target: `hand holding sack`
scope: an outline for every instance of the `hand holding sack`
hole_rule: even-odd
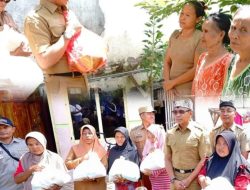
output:
[[[74,169],[73,174],[73,180],[76,181],[80,181],[86,179],[94,179],[107,176],[106,175],[106,169],[104,166],[101,162],[97,154],[93,152],[90,152],[87,160],[84,160]]]
[[[163,151],[159,149],[155,149],[155,150],[147,155],[141,163],[140,167],[140,171],[144,173],[146,169],[147,170],[156,170],[160,169],[165,168],[165,164],[164,155]]]
[[[34,172],[34,175],[31,182],[32,188],[32,190],[35,190],[48,189],[52,186],[55,185],[62,186],[67,183],[71,182],[72,180],[71,176],[65,171],[64,170],[60,170],[53,168],[49,168],[47,167],[42,170],[43,171],[38,172]]]
[[[119,157],[121,158],[115,160],[109,172],[109,181],[115,181],[117,175],[125,179],[133,182],[137,182],[138,181],[140,177],[140,173],[138,165],[133,162],[129,161],[130,160],[125,160],[125,158],[123,157]]]
[[[82,26],[81,30],[76,32],[70,40],[66,50],[66,54],[68,59],[68,63],[71,70],[73,71],[77,71],[83,73],[95,72],[106,65],[107,57],[107,45],[104,41],[103,38],[91,31],[83,27]],[[64,13],[64,14],[66,21],[68,20],[69,16],[68,12]]]

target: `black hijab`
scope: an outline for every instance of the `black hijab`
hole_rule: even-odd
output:
[[[127,160],[131,161],[139,165],[139,156],[137,150],[135,146],[132,142],[129,136],[128,130],[124,127],[117,127],[114,132],[118,132],[122,133],[125,137],[125,141],[124,141],[123,145],[119,146],[117,143],[114,147],[112,147],[109,153],[108,162],[108,173],[114,161],[122,156]]]
[[[216,145],[219,137],[223,137],[225,140],[228,146],[229,150],[229,155],[225,157],[221,157],[217,154],[216,150],[210,158],[207,163],[207,176],[208,176],[212,179],[216,178],[217,177],[224,177],[228,179],[232,185],[234,185],[234,181],[235,179],[240,165],[248,165],[246,160],[245,159],[241,154],[240,147],[235,135],[232,131],[226,130],[217,135],[216,138]]]

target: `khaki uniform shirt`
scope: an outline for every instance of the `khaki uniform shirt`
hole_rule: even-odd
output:
[[[17,184],[14,182],[14,178],[13,175],[15,172],[18,165],[18,162],[12,158],[0,147],[0,190],[23,190],[23,185],[21,184]],[[20,158],[22,155],[23,154],[28,151],[28,149],[24,140],[22,139],[17,138],[13,138],[12,142],[9,144],[4,144],[3,142],[3,146],[15,157]],[[0,143],[2,143],[1,140]]]
[[[66,28],[66,23],[64,17],[62,13],[62,8],[52,3],[47,0],[41,0],[39,6],[35,8],[35,10],[28,15],[25,20],[24,28],[24,32],[28,40],[33,53],[41,53],[45,52],[47,48],[57,42],[64,32]],[[49,74],[62,73],[66,73],[71,72],[68,67],[67,63],[67,59],[65,54],[59,61],[58,63],[46,70],[43,70],[44,73]]]
[[[147,137],[147,133],[146,128],[142,125],[135,127],[131,130],[130,135],[130,137],[133,142],[136,146],[141,160],[143,158],[142,154],[144,147]],[[159,127],[164,127],[160,125],[159,125]]]
[[[201,159],[202,158],[206,156],[210,156],[211,152],[210,148],[209,137],[206,133],[203,127],[199,126],[200,125],[194,122],[192,120],[187,127],[185,131],[181,131],[178,125],[171,129],[167,132],[165,146],[165,151],[164,149],[165,154],[171,154],[172,156],[172,164],[174,168],[185,170],[194,169]]]
[[[237,125],[234,123],[228,130],[231,130],[235,134],[238,141],[239,141],[241,152],[249,152],[250,150],[250,143],[245,130],[241,127]],[[215,140],[216,136],[222,132],[222,131],[226,130],[222,125],[213,129],[210,133],[210,140],[213,151],[215,148]]]

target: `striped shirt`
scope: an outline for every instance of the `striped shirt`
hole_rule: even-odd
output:
[[[170,190],[170,179],[165,168],[161,169],[155,170],[152,171],[152,175],[149,176],[150,182],[151,180],[152,190]]]

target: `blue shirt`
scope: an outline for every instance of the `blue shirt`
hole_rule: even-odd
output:
[[[15,172],[18,165],[18,162],[12,158],[7,154],[5,150],[2,149],[2,147],[0,147],[0,190],[23,190],[23,186],[22,184],[18,184],[18,185],[14,182],[14,178],[13,175]],[[20,158],[22,154],[23,154],[28,151],[28,149],[24,140],[19,138],[13,138],[12,142],[9,144],[4,144],[4,143],[0,141],[11,154],[15,157]]]

